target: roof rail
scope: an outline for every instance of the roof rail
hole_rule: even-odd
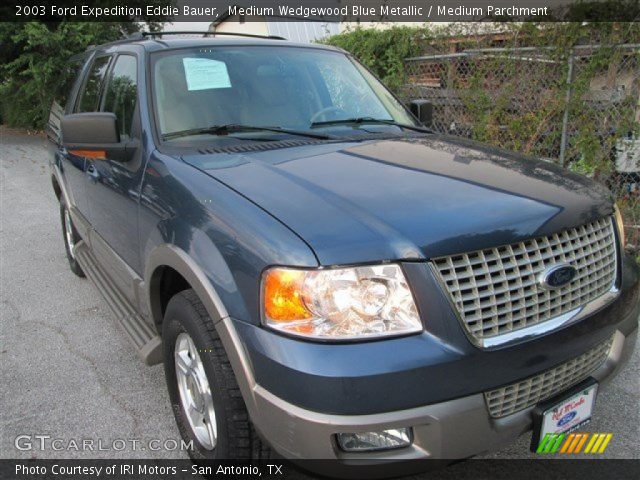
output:
[[[108,46],[142,40],[149,37],[161,37],[165,35],[200,34],[204,37],[221,35],[226,36],[235,36],[266,39],[279,40],[286,40],[286,38],[272,35],[263,35],[242,33],[228,32],[195,31],[154,31],[152,32],[135,32],[124,38],[110,42],[98,45],[88,45],[85,51],[89,51],[93,50],[99,46]]]
[[[87,46],[86,51],[92,50],[100,46],[106,46],[113,45],[135,41],[144,39],[145,38],[142,32],[134,32],[126,37],[110,42],[98,45],[91,45]]]
[[[219,35],[226,36],[236,36],[252,38],[257,38],[277,40],[286,40],[286,38],[280,36],[251,34],[246,33],[226,32],[204,31],[155,31],[151,32],[138,32],[144,37],[161,37],[167,35],[201,34],[204,37],[212,36],[214,37]]]

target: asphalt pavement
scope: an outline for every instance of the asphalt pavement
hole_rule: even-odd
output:
[[[91,282],[77,277],[69,270],[64,250],[58,205],[50,183],[46,145],[44,137],[0,128],[0,386],[0,458],[187,458],[179,447],[180,439],[169,404],[162,366],[148,367],[141,363],[117,325],[110,311]],[[604,456],[610,458],[640,458],[640,356],[637,349],[630,363],[599,395],[594,418],[589,427],[591,432],[613,432],[613,438]],[[528,433],[508,447],[482,458],[533,458],[528,449],[530,438]],[[93,441],[94,451],[73,446],[85,440]],[[38,448],[41,441],[34,435],[44,435],[45,449]]]

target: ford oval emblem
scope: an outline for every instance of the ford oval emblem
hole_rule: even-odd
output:
[[[575,278],[577,271],[574,267],[568,264],[560,264],[558,265],[554,265],[546,269],[540,276],[540,283],[544,288],[553,290],[561,288],[567,285]]]
[[[567,424],[573,420],[576,416],[577,414],[576,410],[568,413],[559,419],[556,425],[556,426],[561,427]]]

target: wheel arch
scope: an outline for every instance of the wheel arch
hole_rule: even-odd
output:
[[[187,252],[172,244],[164,244],[155,248],[150,255],[145,270],[146,295],[151,316],[160,333],[162,328],[162,303],[160,298],[162,277],[168,272],[174,272],[180,276],[196,294],[204,306],[213,322],[228,356],[235,374],[243,397],[251,416],[255,416],[256,408],[256,401],[253,394],[253,390],[255,383],[253,372],[249,362],[243,352],[242,344],[232,324],[230,316],[220,297],[204,272],[197,263]]]
[[[202,269],[198,265],[185,251],[174,245],[164,244],[155,248],[150,255],[145,271],[146,297],[148,301],[151,316],[157,328],[161,331],[164,310],[168,301],[167,294],[171,293],[175,294],[187,288],[192,288],[204,305],[210,317],[215,324],[229,315],[220,297]],[[172,286],[167,286],[166,282],[167,276],[171,276]]]

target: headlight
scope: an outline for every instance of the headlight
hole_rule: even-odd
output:
[[[619,237],[620,237],[620,243],[623,249],[626,245],[626,240],[624,226],[624,222],[620,210],[617,205],[614,205],[615,219]]]
[[[395,264],[383,265],[333,269],[307,270],[276,267],[265,271],[262,283],[262,316],[264,324],[274,329],[291,334],[305,337],[332,340],[344,340],[421,332],[422,326],[414,300],[401,268]]]

